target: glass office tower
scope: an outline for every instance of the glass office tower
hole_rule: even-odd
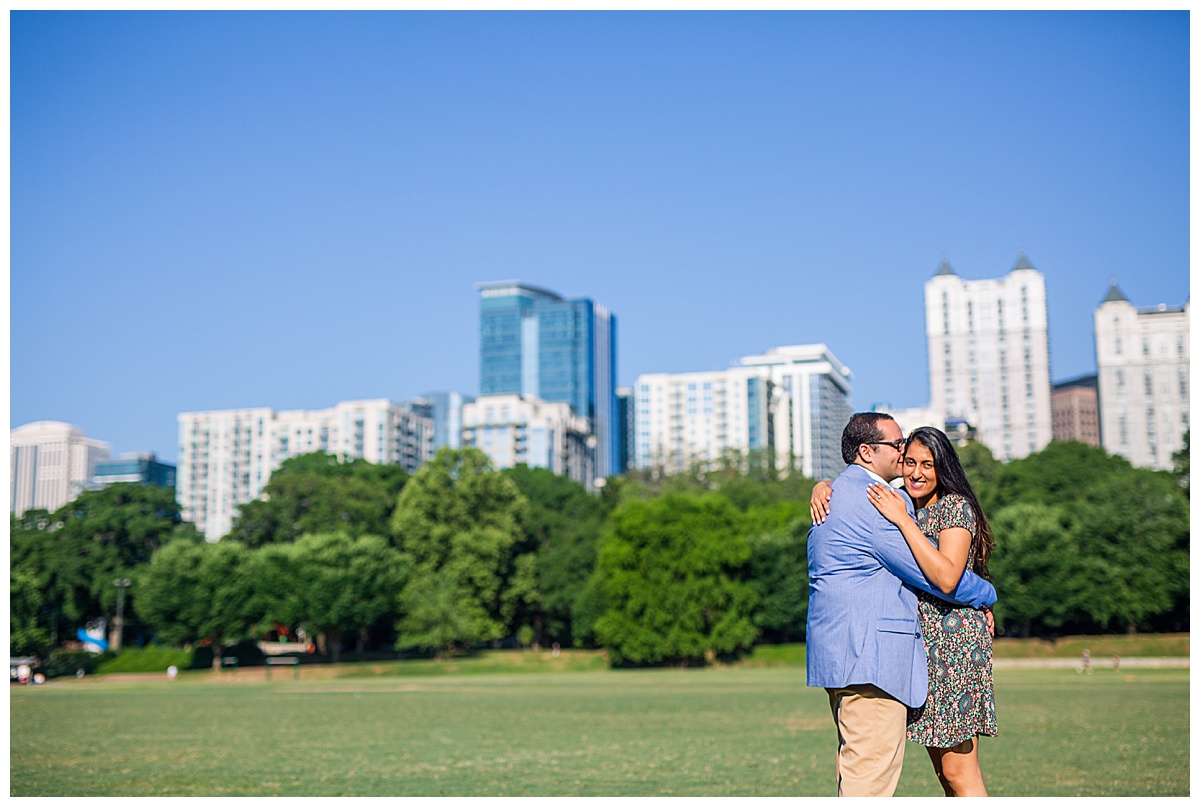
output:
[[[616,473],[619,439],[616,421],[616,319],[608,309],[586,298],[567,299],[551,291],[515,281],[478,284],[481,294],[480,395],[523,394],[547,401],[570,403],[577,415],[588,418],[596,441],[596,472],[601,478]]]

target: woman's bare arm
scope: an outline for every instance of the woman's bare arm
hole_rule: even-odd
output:
[[[949,593],[954,590],[962,576],[970,549],[971,537],[969,530],[957,527],[942,530],[938,535],[939,544],[936,548],[923,534],[913,518],[908,514],[904,499],[897,491],[887,486],[875,483],[868,487],[868,494],[872,503],[881,514],[900,529],[918,564],[928,579],[943,592]]]
[[[821,480],[814,486],[810,501],[810,512],[812,524],[821,524],[828,515],[832,491],[831,483],[827,480]]]

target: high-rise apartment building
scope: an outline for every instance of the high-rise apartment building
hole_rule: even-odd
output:
[[[738,366],[722,371],[670,374],[646,374],[638,377],[635,389],[635,466],[677,473],[695,463],[708,464],[730,454],[756,453],[772,458],[780,471],[795,469],[813,478],[833,478],[846,467],[840,456],[840,435],[852,412],[849,401],[851,374],[823,344],[774,348],[759,356],[744,357]]]
[[[481,300],[480,361],[480,395],[515,394],[571,404],[576,415],[587,419],[596,438],[596,473],[603,478],[615,472],[619,447],[616,419],[616,317],[605,307],[585,298],[567,299],[551,291],[515,281],[480,283]]]
[[[31,509],[57,510],[75,498],[88,487],[98,462],[109,458],[108,444],[87,438],[82,430],[70,424],[53,421],[38,421],[10,430],[10,511],[19,516]]]
[[[1047,315],[1044,278],[1022,254],[1010,272],[1001,279],[963,280],[944,259],[935,275],[925,283],[925,306],[930,385],[930,408],[944,414],[946,421],[965,420],[997,458],[1005,461],[1033,454],[1050,442],[1052,433]]]
[[[482,396],[463,406],[463,446],[478,448],[488,455],[496,469],[510,468],[522,463],[534,468],[544,468],[581,484],[590,491],[595,488],[595,438],[591,433],[588,420],[575,414],[571,405],[564,402],[550,403],[528,396],[509,394]]]
[[[657,469],[665,473],[678,473],[695,464],[707,464],[733,453],[764,452],[773,447],[769,432],[771,391],[768,381],[754,368],[734,368],[721,371],[643,374],[636,379],[635,412],[636,434],[634,466],[643,469]]]
[[[1166,470],[1172,467],[1172,454],[1182,448],[1184,434],[1189,429],[1190,371],[1190,300],[1179,306],[1135,307],[1117,286],[1114,278],[1107,294],[1094,313],[1101,437],[1105,451],[1124,456],[1135,466]]]
[[[1058,442],[1075,441],[1097,447],[1101,446],[1097,384],[1097,375],[1089,375],[1052,385],[1053,440]]]
[[[772,348],[761,355],[741,358],[741,366],[754,368],[772,383],[778,400],[773,403],[772,435],[778,468],[797,467],[808,477],[816,479],[832,479],[847,466],[841,456],[841,433],[853,413],[850,402],[852,373],[832,353],[824,343]]]
[[[376,464],[396,464],[413,473],[433,454],[433,420],[415,412],[409,405],[380,399],[343,402],[324,410],[293,410],[276,412],[270,408],[242,409],[184,413],[179,415],[179,457],[176,492],[184,520],[191,522],[213,542],[230,532],[238,507],[258,497],[273,471],[287,458],[320,451],[345,459],[360,458]]]

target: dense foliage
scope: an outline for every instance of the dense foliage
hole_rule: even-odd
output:
[[[90,619],[115,613],[117,592],[114,580],[131,578],[150,561],[156,551],[173,540],[192,541],[200,539],[193,526],[182,521],[173,490],[120,483],[98,491],[87,491],[53,514],[40,510],[27,511],[20,518],[10,517],[10,611],[11,651],[15,654],[38,651],[43,654],[63,641],[75,638],[75,631]],[[128,589],[124,605],[126,618],[136,614],[141,593],[135,585]]]
[[[206,542],[181,518],[171,490],[123,484],[84,494],[56,513],[30,511],[10,522],[10,651],[47,657],[88,620],[115,615],[116,579],[132,578],[125,603],[126,644],[156,642],[211,652],[214,666],[235,643],[304,631],[322,654],[400,651],[444,655],[482,646],[603,646],[614,664],[695,664],[736,656],[757,643],[802,640],[807,609],[808,500],[813,482],[796,473],[777,475],[768,458],[732,456],[715,469],[696,468],[673,476],[642,472],[608,480],[598,496],[544,469],[516,468],[497,472],[478,450],[443,450],[415,474],[316,454],[289,460],[273,475],[262,499],[243,506],[232,532],[218,543]],[[1188,629],[1190,544],[1186,454],[1171,473],[1132,468],[1125,460],[1077,443],[1055,443],[1031,457],[1001,464],[980,444],[965,445],[959,453],[994,528],[996,547],[989,568],[1000,595],[995,611],[1000,630],[1009,635]]]
[[[702,663],[718,656],[733,656],[752,647],[757,633],[751,616],[759,596],[743,581],[751,550],[739,527],[739,515],[728,499],[718,494],[694,494],[672,493],[650,501],[627,501],[612,514],[611,526],[602,543],[596,570],[597,582],[608,606],[595,625],[597,640],[608,649],[614,664]]]
[[[241,506],[229,538],[253,547],[269,543],[294,541],[304,534],[336,530],[352,536],[368,534],[384,535],[400,492],[408,479],[408,474],[398,466],[375,465],[360,459],[341,461],[329,454],[318,452],[288,459],[273,473],[264,488],[263,497]]]
[[[1051,633],[1186,627],[1189,618],[1190,502],[1172,473],[1133,468],[1125,459],[1076,442],[1053,443],[1039,453],[1001,465],[991,490],[980,491],[992,521],[997,543],[990,568],[1000,597],[994,612],[1006,632],[1024,636]]]

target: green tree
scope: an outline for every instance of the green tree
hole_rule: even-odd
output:
[[[1172,610],[1189,591],[1189,502],[1169,473],[1132,469],[1095,481],[1076,506],[1077,531],[1082,545],[1083,574],[1091,587],[1080,605],[1100,629],[1117,628],[1135,632],[1139,623]]]
[[[29,611],[31,600],[13,604],[23,618],[33,619],[33,626],[46,630],[50,646],[57,645],[60,633],[73,634],[73,627],[81,625],[88,616],[100,616],[91,594],[91,572],[85,552],[87,547],[81,544],[77,532],[63,533],[61,522],[55,521],[53,515],[44,510],[30,510],[19,517],[10,517],[10,571],[18,572],[31,578],[38,593],[39,602],[36,611]]]
[[[747,583],[757,594],[760,606],[755,610],[754,621],[764,640],[770,642],[785,642],[796,641],[805,635],[808,600],[807,545],[807,532],[810,526],[809,518],[796,519],[789,530],[751,534],[748,541],[751,552],[747,568]]]
[[[1190,496],[1190,429],[1185,432],[1182,448],[1172,455],[1174,475],[1179,485],[1185,493]]]
[[[253,601],[253,583],[249,558],[251,550],[236,542],[198,543],[179,541],[159,549],[137,576],[138,586],[142,593],[143,618],[156,629],[161,640],[175,644],[198,642],[211,645],[214,651],[213,668],[220,669],[222,649],[250,635],[257,618],[251,607]]]
[[[487,456],[477,449],[442,449],[416,473],[401,493],[390,523],[393,538],[412,574],[402,599],[407,609],[418,598],[408,589],[416,581],[436,576],[443,581],[452,580],[471,603],[470,614],[483,613],[486,617],[477,627],[477,641],[496,640],[514,631],[513,619],[520,603],[513,595],[514,575],[523,568],[516,563],[519,548],[526,535],[528,504],[511,478],[492,470]],[[402,647],[408,632],[401,626],[398,646]]]
[[[995,478],[995,495],[981,502],[987,513],[989,508],[1003,507],[1017,502],[1053,504],[1080,499],[1091,484],[1097,479],[1126,471],[1132,466],[1122,457],[1111,455],[1100,449],[1075,441],[1051,442],[1041,451],[1004,464]]]
[[[343,461],[330,454],[317,452],[287,459],[271,476],[264,488],[262,497],[241,506],[227,540],[236,540],[250,547],[279,542],[291,542],[306,534],[342,532],[352,536],[368,534],[385,535],[399,493],[408,479],[408,474],[399,466],[371,464],[361,459]]]
[[[58,642],[60,632],[73,633],[71,629],[90,618],[115,615],[117,593],[112,581],[133,576],[138,568],[145,565],[156,549],[176,539],[195,540],[199,538],[193,526],[182,521],[173,489],[133,484],[115,484],[99,490],[85,492],[53,514],[35,510],[10,520],[10,567],[26,573],[36,581],[43,601],[36,624],[49,633],[53,644]],[[126,624],[137,622],[141,596],[136,586],[129,589],[125,603]]]
[[[546,469],[529,467],[523,464],[501,472],[514,481],[529,503],[527,530],[529,539],[521,549],[537,553],[518,555],[517,563],[523,566],[532,562],[532,568],[516,577],[526,585],[513,594],[524,607],[518,607],[517,622],[532,627],[535,645],[556,642],[566,646],[573,644],[572,614],[576,601],[595,567],[597,546],[609,507],[602,499],[588,493],[583,486]]]
[[[1189,500],[1168,473],[1148,471],[1078,443],[1051,443],[1050,449],[1005,467],[1001,477],[1007,479],[1006,497],[1019,499],[991,515],[997,544],[990,564],[999,597],[995,615],[1007,626],[1010,621],[1025,635],[1064,628],[1102,630],[1114,627],[1131,630],[1155,617],[1180,611],[1188,596]],[[1080,464],[1067,461],[1072,455]]]
[[[595,623],[596,634],[615,664],[702,663],[717,656],[734,656],[753,645],[757,632],[751,618],[758,599],[743,578],[751,550],[740,533],[738,512],[724,497],[713,494],[669,494],[653,501],[626,501],[611,515],[611,528],[601,541],[597,573],[609,608]]]
[[[306,593],[300,584],[298,566],[300,559],[295,543],[285,542],[266,544],[250,551],[247,556],[246,579],[250,581],[250,595],[247,605],[247,610],[254,622],[251,630],[257,635],[262,635],[277,625],[291,626],[298,623],[303,612]]]
[[[1091,584],[1087,579],[1077,532],[1067,507],[1062,505],[1021,502],[999,510],[990,519],[996,542],[989,564],[990,573],[998,594],[994,612],[998,627],[1005,632],[1027,637],[1047,629],[1053,630],[1084,618],[1083,604],[1089,594]]]
[[[997,486],[996,481],[1003,467],[1002,463],[996,459],[986,445],[972,440],[961,446],[955,447],[967,479],[975,492],[985,513],[990,513],[997,507]]]
[[[10,567],[10,654],[16,656],[31,654],[45,656],[51,648],[49,631],[42,623],[41,616],[44,600],[36,578],[28,572]]]
[[[461,583],[455,570],[444,566],[429,576],[415,576],[401,594],[402,616],[397,625],[399,635],[397,646],[401,648],[410,647],[434,651],[437,660],[459,647],[469,647],[494,637],[494,623],[478,601]]]
[[[360,653],[363,648],[363,633],[385,617],[394,620],[397,615],[397,598],[404,581],[400,554],[379,536],[361,536],[353,538],[341,533],[304,535],[294,543],[291,562],[292,582],[296,593],[288,598],[294,605],[290,614],[283,608],[272,614],[288,616],[319,636],[319,643],[325,643],[334,662],[340,661],[343,634],[358,632]]]

